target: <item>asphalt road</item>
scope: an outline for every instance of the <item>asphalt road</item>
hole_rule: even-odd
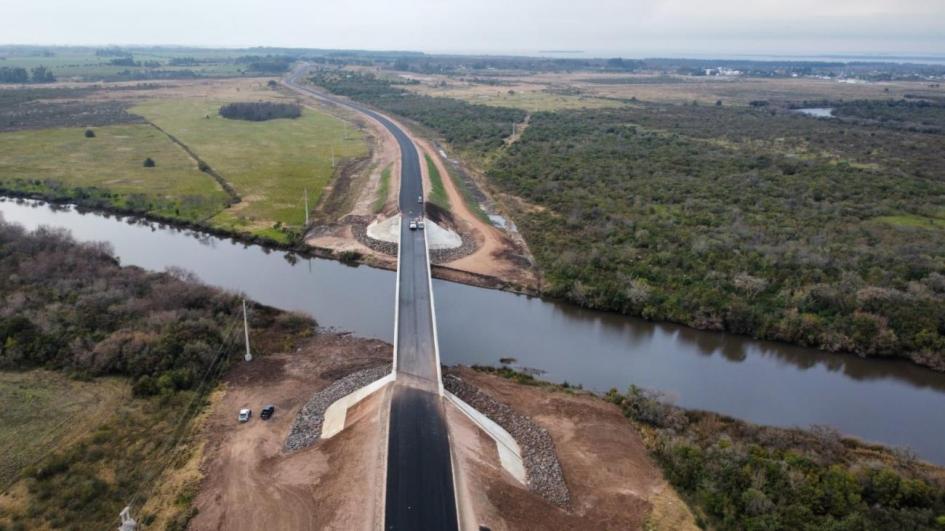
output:
[[[422,183],[419,154],[411,140],[398,126],[382,115],[360,105],[334,98],[306,89],[298,84],[299,71],[294,71],[285,82],[292,88],[338,105],[347,106],[374,118],[390,131],[397,141],[401,151],[401,184],[399,204],[402,215],[401,225],[397,338],[397,379],[392,398],[388,447],[388,462],[385,525],[388,530],[450,530],[458,528],[448,434],[439,387],[433,328],[432,297],[428,275],[427,254],[423,230],[409,230],[409,220],[423,215],[423,205],[417,202],[422,194]]]

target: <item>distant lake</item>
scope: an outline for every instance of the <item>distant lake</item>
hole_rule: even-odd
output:
[[[833,112],[833,108],[819,107],[817,108],[809,108],[795,109],[794,112],[800,113],[809,116],[819,118],[830,118],[834,117]]]

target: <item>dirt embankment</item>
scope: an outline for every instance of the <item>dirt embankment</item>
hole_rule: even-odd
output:
[[[348,415],[347,429],[331,439],[293,453],[284,452],[283,445],[298,411],[313,394],[350,372],[391,362],[391,346],[380,341],[355,338],[347,334],[319,334],[297,352],[268,355],[237,367],[225,378],[223,395],[214,406],[205,428],[206,450],[201,468],[204,478],[195,505],[199,512],[189,526],[194,530],[319,529],[374,529],[382,522],[384,463],[387,423],[383,392],[364,402]],[[237,422],[237,412],[245,406],[253,410],[252,420],[244,425]],[[275,405],[276,411],[271,420],[258,419],[259,409],[268,404]]]
[[[467,368],[455,368],[448,370],[497,401],[509,405],[548,431],[552,438],[571,497],[571,510],[561,509],[521,486],[499,466],[494,443],[478,430],[459,412],[451,408],[448,415],[461,474],[467,484],[460,496],[468,514],[473,512],[476,523],[494,529],[696,529],[694,519],[686,506],[664,479],[657,465],[651,460],[639,434],[615,406],[591,395],[567,393],[550,387],[521,385],[494,375],[481,373]]]

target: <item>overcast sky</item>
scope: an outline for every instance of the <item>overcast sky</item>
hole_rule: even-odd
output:
[[[904,53],[945,54],[945,0],[446,0],[0,0],[0,44],[174,44],[212,46],[278,46],[443,52],[530,53],[542,50],[584,50],[587,54],[634,56],[716,54],[799,54]]]

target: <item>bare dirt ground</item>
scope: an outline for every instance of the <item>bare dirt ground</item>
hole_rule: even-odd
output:
[[[569,511],[562,510],[524,489],[499,466],[494,443],[455,409],[448,409],[448,419],[461,474],[466,484],[460,495],[462,516],[494,530],[522,529],[696,529],[693,517],[685,504],[667,483],[658,467],[650,458],[639,434],[617,408],[596,397],[584,394],[573,394],[542,387],[521,385],[497,376],[480,373],[467,368],[460,368],[458,375],[494,398],[513,407],[549,431],[554,441],[566,482],[570,490],[573,509]]]
[[[236,367],[226,376],[224,393],[215,403],[205,427],[206,446],[201,470],[205,476],[194,504],[199,512],[189,526],[194,530],[321,529],[375,529],[382,520],[384,464],[386,448],[387,408],[383,391],[366,401],[348,415],[346,430],[330,440],[318,442],[310,448],[289,454],[283,451],[283,444],[298,411],[311,395],[342,376],[363,368],[391,361],[391,346],[378,341],[361,339],[342,334],[321,334],[297,352],[269,355]],[[276,405],[276,414],[268,422],[258,418],[258,411],[266,404]],[[253,420],[244,424],[237,423],[236,414],[243,407],[253,408]]]

